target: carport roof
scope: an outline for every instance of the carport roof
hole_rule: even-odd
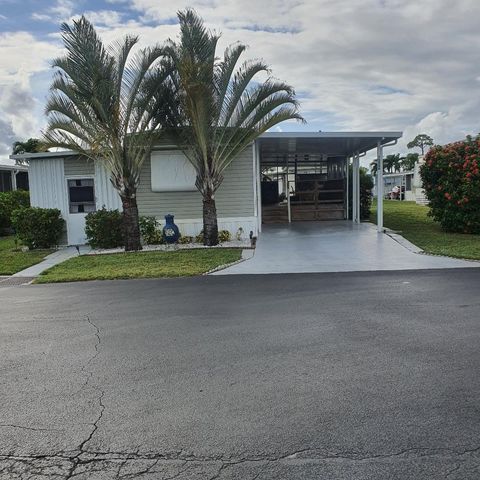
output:
[[[260,154],[265,155],[304,154],[317,152],[326,154],[332,156],[350,156],[356,153],[362,153],[370,150],[376,147],[379,141],[382,145],[402,137],[402,132],[377,132],[266,132],[259,138]]]

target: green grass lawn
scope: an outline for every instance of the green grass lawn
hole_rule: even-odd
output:
[[[42,273],[37,279],[35,283],[65,282],[91,280],[144,278],[193,276],[205,273],[219,266],[234,262],[241,258],[241,249],[231,249],[220,248],[216,249],[191,249],[163,252],[143,252],[91,255],[84,255],[72,258]]]
[[[427,215],[429,208],[425,206],[418,205],[414,202],[384,200],[384,226],[398,232],[404,237],[428,253],[443,255],[454,257],[480,260],[480,235],[474,235],[451,233],[447,233],[442,230],[439,224],[435,222]],[[374,203],[371,215],[371,221],[376,224],[376,204]]]
[[[15,250],[15,246],[14,237],[10,236],[5,237],[0,237],[0,275],[10,275],[36,264],[43,260],[53,250],[34,250],[26,252],[18,251]]]

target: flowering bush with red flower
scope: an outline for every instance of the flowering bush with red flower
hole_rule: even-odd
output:
[[[426,195],[429,201],[430,210],[429,214],[442,225],[445,231],[480,234],[480,135],[476,137],[468,136],[465,141],[461,141],[441,146],[435,146],[431,148],[425,157],[425,163],[420,170]]]

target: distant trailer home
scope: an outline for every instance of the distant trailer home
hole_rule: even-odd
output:
[[[0,192],[5,192],[19,189],[24,190],[29,190],[28,169],[26,166],[16,165],[0,164]]]
[[[344,220],[349,218],[354,222],[360,223],[360,157],[374,148],[382,165],[384,146],[395,144],[402,132],[280,132],[263,134],[235,158],[225,172],[223,182],[216,195],[219,229],[229,230],[234,236],[241,228],[244,235],[259,235],[264,224],[303,221]],[[33,206],[60,209],[66,221],[68,245],[85,244],[85,215],[102,207],[121,210],[121,201],[109,180],[109,175],[101,160],[90,161],[73,152],[63,151],[12,156],[13,159],[28,159],[29,165],[31,202]],[[172,213],[183,235],[197,235],[202,229],[202,199],[195,187],[195,171],[182,152],[173,144],[165,142],[156,146],[142,168],[137,200],[140,215],[156,217],[159,223],[163,223],[165,214]],[[379,231],[383,230],[383,187],[379,192]],[[349,164],[353,172],[350,196],[348,172]],[[349,217],[349,204],[353,213]],[[378,185],[384,186],[383,179]]]

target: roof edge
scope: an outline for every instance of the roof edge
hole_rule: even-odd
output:
[[[399,131],[338,131],[326,132],[320,131],[318,132],[265,132],[258,138],[348,138],[352,137],[363,138],[369,138],[376,137],[380,139],[397,139],[402,137],[403,132]]]

